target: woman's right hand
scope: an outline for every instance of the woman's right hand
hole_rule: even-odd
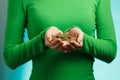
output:
[[[54,39],[52,38],[58,35],[59,34],[63,34],[61,30],[60,30],[54,26],[52,26],[46,31],[45,38],[45,45],[49,47],[50,48],[60,51],[67,53],[66,52],[68,51],[66,45],[70,43],[68,43],[66,42],[61,40],[60,38]]]

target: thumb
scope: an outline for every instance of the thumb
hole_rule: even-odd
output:
[[[48,41],[49,42],[53,41],[52,40],[52,34],[49,33],[46,37],[46,38]]]
[[[51,42],[52,38],[50,36],[48,37],[47,38],[48,42]]]
[[[82,40],[82,37],[79,33],[77,37],[77,42],[80,44]]]

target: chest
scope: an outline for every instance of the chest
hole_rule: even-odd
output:
[[[54,26],[53,25],[58,27],[62,29],[67,29],[69,27],[74,25],[81,26],[81,27],[83,30],[88,29],[89,26],[89,29],[93,31],[94,27],[93,27],[95,24],[95,20],[96,4],[97,6],[96,0],[29,0],[29,2],[27,6],[28,23],[29,28],[34,26],[35,28],[31,30],[34,30],[35,29],[35,31],[40,30],[42,28],[50,26]]]

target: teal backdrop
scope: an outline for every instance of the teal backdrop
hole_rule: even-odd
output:
[[[94,73],[96,80],[120,80],[120,0],[111,0],[111,7],[113,19],[115,27],[116,34],[117,40],[117,44],[118,48],[117,52],[117,56],[113,62],[109,64],[108,64],[97,59],[96,60],[94,64]],[[6,66],[4,61],[3,54],[3,50],[4,34],[6,22],[7,6],[7,0],[0,0],[0,80],[29,80],[29,77],[31,73],[32,65],[31,61],[28,62],[14,70],[12,70]],[[25,33],[24,41],[27,41],[28,40],[27,33],[26,29],[24,35]]]

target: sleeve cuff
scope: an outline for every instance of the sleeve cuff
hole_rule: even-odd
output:
[[[46,30],[47,32],[48,28],[47,28],[41,32],[41,35],[43,42],[45,39]]]
[[[82,53],[84,51],[85,53],[89,53],[93,50],[90,50],[94,48],[92,47],[93,45],[93,37],[88,35],[89,34],[84,33],[83,42]]]

